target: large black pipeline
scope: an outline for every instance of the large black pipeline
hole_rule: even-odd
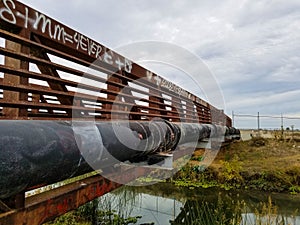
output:
[[[145,156],[159,152],[170,151],[183,144],[191,142],[196,142],[202,139],[212,137],[239,138],[239,131],[233,128],[206,124],[176,123],[172,123],[164,121],[140,122],[131,121],[127,122],[73,122],[47,121],[6,120],[0,121],[0,199],[6,198],[37,185],[54,183],[75,176],[80,175],[98,169],[102,169],[112,166],[117,162],[145,160]]]

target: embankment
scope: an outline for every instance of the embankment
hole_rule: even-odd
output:
[[[204,150],[197,150],[194,154],[191,161],[175,175],[172,181],[177,185],[193,187],[207,187],[216,186],[228,189],[252,189],[275,192],[288,192],[294,194],[300,193],[300,142],[280,140],[281,139],[266,139],[259,137],[255,137],[250,140],[234,142],[229,145],[222,148],[214,161],[208,168],[203,171],[200,165],[203,158]]]

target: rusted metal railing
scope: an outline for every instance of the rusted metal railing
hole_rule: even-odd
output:
[[[0,47],[0,54],[4,56],[4,61],[0,66],[1,75],[0,82],[0,88],[3,94],[0,94],[1,119],[62,119],[81,118],[88,119],[93,116],[98,120],[110,120],[113,114],[114,119],[150,120],[155,117],[159,117],[171,121],[206,123],[212,123],[212,114],[215,119],[214,123],[231,125],[230,119],[221,111],[199,98],[115,52],[80,33],[19,2],[11,0],[4,0],[0,3],[1,11],[0,15],[1,21],[0,37],[5,41],[5,46]]]
[[[231,127],[231,119],[221,110],[156,74],[146,69],[77,31],[15,0],[0,0],[0,120],[59,120],[66,121],[74,119],[83,120],[95,120],[99,122],[122,120],[138,121],[142,124],[159,117],[166,123],[179,123],[210,124]],[[25,189],[13,196],[1,194],[10,198],[0,200],[0,210],[6,211],[0,215],[0,224],[40,224],[79,206],[99,196],[120,186],[120,184],[108,180],[100,176],[95,176],[81,181],[42,195],[38,197],[24,198]],[[132,181],[137,177],[148,172],[148,168],[140,168],[135,175],[127,168],[123,171],[121,167],[119,174],[123,174],[124,183]],[[218,128],[211,126],[211,131]],[[174,138],[173,132],[169,136]],[[179,158],[181,153],[177,153]]]

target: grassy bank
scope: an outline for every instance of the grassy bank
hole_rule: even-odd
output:
[[[199,161],[203,160],[204,150],[197,150],[193,156],[191,161],[175,175],[172,181],[181,186],[202,187],[218,186],[227,189],[234,188],[253,189],[276,192],[288,192],[294,194],[300,193],[300,142],[286,141],[273,139],[253,138],[252,140],[235,142],[221,149],[213,163],[203,172],[199,166]]]

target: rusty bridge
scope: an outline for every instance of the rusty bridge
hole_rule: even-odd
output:
[[[192,153],[188,144],[205,140],[206,144],[212,139],[222,142],[239,138],[239,131],[231,127],[231,119],[218,109],[198,97],[86,36],[46,15],[15,0],[1,0],[0,5],[0,161],[0,224],[41,224],[80,206],[106,193],[159,169],[169,171],[175,161]],[[44,192],[27,195],[28,191],[84,174],[91,174],[80,179]],[[97,170],[106,174],[90,173]],[[121,135],[125,142],[119,139]]]

